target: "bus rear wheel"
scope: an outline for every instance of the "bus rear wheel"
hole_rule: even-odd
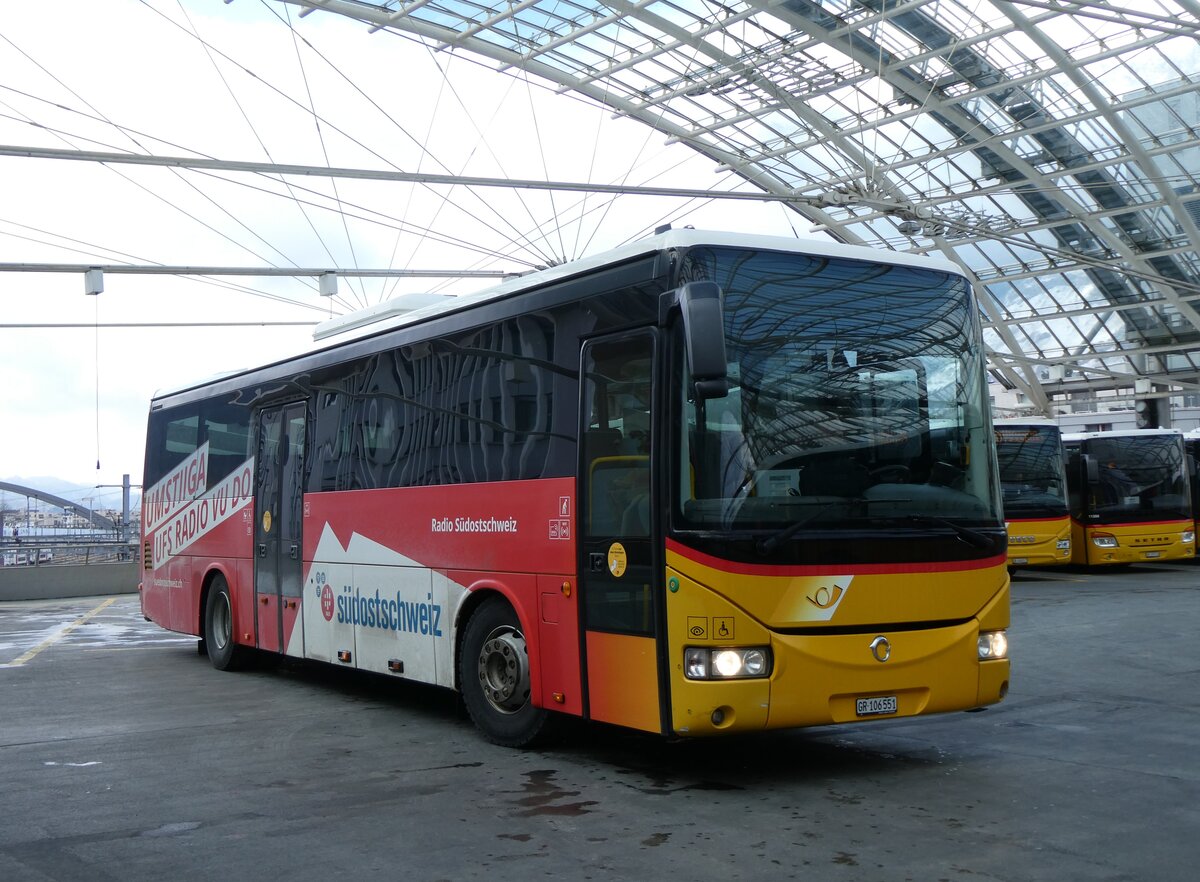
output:
[[[244,666],[248,650],[236,644],[233,628],[233,615],[230,591],[226,579],[220,575],[216,575],[210,587],[206,604],[204,623],[204,644],[211,663],[218,670],[229,671],[236,670]]]
[[[531,704],[529,662],[526,642],[514,610],[502,597],[488,598],[471,616],[464,634],[460,665],[460,680],[463,697],[468,713],[479,730],[490,742],[507,747],[528,747],[543,741],[550,731],[550,713]]]

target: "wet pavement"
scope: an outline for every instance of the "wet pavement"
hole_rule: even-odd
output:
[[[461,880],[486,878],[922,880],[1191,880],[1200,857],[1200,642],[1200,566],[1180,564],[1102,572],[1045,570],[1019,575],[1013,586],[1013,689],[1005,703],[981,712],[703,741],[672,742],[601,726],[576,726],[556,748],[522,752],[493,747],[478,737],[452,693],[298,662],[233,674],[216,672],[196,651],[196,643],[141,620],[135,595],[0,604],[0,880],[363,879]]]

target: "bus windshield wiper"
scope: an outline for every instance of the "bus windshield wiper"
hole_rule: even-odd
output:
[[[900,518],[911,523],[936,525],[949,528],[962,540],[973,546],[982,550],[994,550],[995,543],[993,539],[982,533],[962,526],[944,518],[929,515],[911,514]]]
[[[802,529],[816,519],[838,505],[861,504],[867,506],[873,503],[886,503],[909,502],[909,499],[881,498],[869,498],[860,496],[836,499],[819,508],[768,537],[757,542],[756,547],[760,554],[768,554],[772,552],[781,544],[792,538]]]
[[[869,499],[860,497],[840,499],[833,501],[766,538],[758,541],[755,548],[762,554],[768,554],[793,537],[803,528],[835,506],[856,503],[869,504],[875,502],[894,502],[907,500],[881,499]],[[986,535],[943,518],[929,515],[911,514],[889,519],[916,524],[936,525],[948,528],[954,532],[957,538],[981,550],[992,550],[995,545],[994,540]]]
[[[836,506],[857,503],[869,503],[873,501],[862,497],[848,497],[834,500],[820,507],[768,537],[761,539],[756,543],[756,547],[760,554],[771,554],[779,545],[795,536],[804,527]]]

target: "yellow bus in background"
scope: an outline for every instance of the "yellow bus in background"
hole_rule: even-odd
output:
[[[1195,429],[1185,433],[1185,452],[1189,459],[1187,465],[1190,476],[1191,496],[1191,511],[1195,530],[1200,533],[1200,429]]]
[[[1072,563],[1084,565],[1124,564],[1195,558],[1195,524],[1192,514],[1190,480],[1182,432],[1169,429],[1136,429],[1064,435],[1072,526]]]
[[[1071,560],[1071,520],[1067,503],[1067,484],[1060,427],[1048,419],[1019,418],[994,420],[1005,520],[1008,533],[1008,563],[1010,567],[1068,564]]]

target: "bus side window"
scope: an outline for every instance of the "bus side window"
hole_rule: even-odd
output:
[[[585,400],[588,410],[583,440],[584,473],[589,483],[588,532],[594,536],[619,536],[644,537],[650,534],[649,500],[650,484],[651,373],[653,338],[648,335],[638,335],[595,345],[589,349],[585,371],[587,394]]]
[[[588,533],[595,536],[649,537],[649,458],[642,456],[616,456],[596,459],[589,469],[590,497]]]

